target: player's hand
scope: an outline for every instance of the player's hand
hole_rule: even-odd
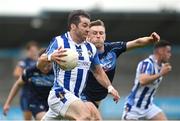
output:
[[[152,40],[154,43],[160,41],[160,36],[155,32],[154,32],[149,36],[152,37]]]
[[[109,93],[113,96],[113,100],[117,103],[119,101],[120,97],[118,92],[115,88],[114,90],[114,87],[110,85],[108,88],[108,93]]]
[[[52,60],[58,63],[59,65],[61,62],[65,62],[66,61],[61,58],[68,55],[65,54],[66,50],[60,47],[59,49],[55,50],[55,52],[53,52],[52,56],[51,54],[51,60]]]
[[[172,69],[172,67],[169,63],[165,63],[164,65],[163,63],[161,70],[160,71],[160,75],[164,76],[165,75],[169,73]]]
[[[11,105],[5,104],[3,108],[3,113],[6,117],[8,111],[9,111],[10,106]]]

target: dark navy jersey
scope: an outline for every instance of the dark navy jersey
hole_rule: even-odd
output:
[[[18,62],[18,66],[24,69],[31,67],[35,65],[37,61],[30,58],[26,58],[24,59],[23,59]]]
[[[27,84],[29,91],[29,93],[28,97],[30,97],[29,100],[35,100],[33,99],[41,101],[45,100],[46,101],[49,94],[49,92],[51,88],[53,85],[54,80],[54,76],[53,71],[51,71],[47,74],[44,74],[35,66],[29,68],[24,70],[24,72],[22,76],[22,80]]]
[[[24,69],[26,69],[31,67],[35,65],[36,65],[36,63],[37,61],[30,58],[24,58],[26,59],[22,59],[18,62],[18,66]],[[21,92],[21,96],[27,96],[29,94],[28,90],[28,86],[25,84],[22,88]]]
[[[104,69],[107,75],[110,80],[110,81],[114,81],[113,80],[115,73],[116,65],[116,61],[120,54],[126,51],[126,42],[121,42],[122,41],[118,42],[114,42],[106,43],[104,45],[105,48],[103,49],[106,50],[102,53],[98,53],[98,54],[102,68]],[[92,73],[93,72],[89,72],[89,77],[88,75],[86,86],[83,92],[91,101],[99,101],[103,99],[107,96],[108,93],[107,89],[102,86],[101,85],[95,78]]]

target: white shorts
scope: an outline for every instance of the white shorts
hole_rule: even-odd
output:
[[[66,98],[63,101],[58,98],[57,97],[54,90],[51,90],[49,94],[48,101],[49,109],[47,113],[45,115],[42,120],[44,121],[47,120],[54,120],[61,117],[61,118],[65,116],[66,112],[68,109],[70,105],[71,104],[75,101],[80,100],[80,99],[70,92],[68,91],[67,90],[64,96]]]
[[[154,104],[150,105],[149,105],[148,109],[141,109],[134,106],[133,105],[130,111],[125,110],[127,109],[126,108],[124,109],[122,117],[123,120],[135,120],[142,119],[140,120],[145,119],[151,119],[159,113],[163,111],[162,110]]]

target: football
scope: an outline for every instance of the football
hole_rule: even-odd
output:
[[[66,62],[62,62],[59,64],[60,68],[66,71],[72,70],[73,69],[77,66],[78,62],[78,53],[77,52],[72,50],[72,49],[65,48],[66,52],[64,52],[64,54],[68,55],[60,58]]]

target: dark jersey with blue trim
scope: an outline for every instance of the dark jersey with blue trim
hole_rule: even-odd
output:
[[[37,61],[30,58],[27,58],[23,59],[18,62],[18,66],[24,69],[26,69],[31,67],[35,65],[36,65],[36,63]],[[28,89],[28,87],[26,83],[22,88],[21,92],[21,96],[27,96],[29,94]]]
[[[113,80],[115,73],[116,65],[116,61],[120,54],[126,51],[126,42],[121,42],[121,41],[119,42],[115,42],[105,43],[104,46],[104,50],[106,50],[102,53],[100,53],[98,54],[100,61],[100,63],[102,67],[106,73],[111,82]],[[83,92],[88,98],[89,100],[94,101],[99,101],[103,99],[107,96],[108,92],[107,89],[102,86],[101,85],[95,78],[92,73],[93,72],[89,72],[89,74],[87,80],[86,86]]]
[[[39,69],[38,70],[36,66],[34,66],[29,68],[25,70],[24,71],[24,72],[22,76],[23,81],[27,84],[29,90],[29,94],[28,96],[30,101],[32,100],[47,101],[47,100],[49,93],[50,90],[53,85],[54,79],[54,75],[53,70],[48,73],[49,74],[43,74]]]

